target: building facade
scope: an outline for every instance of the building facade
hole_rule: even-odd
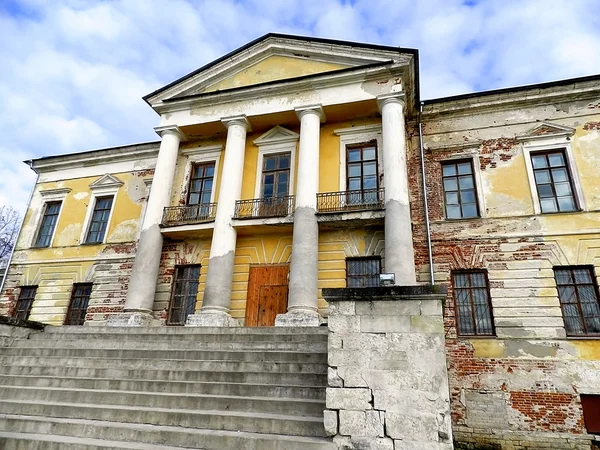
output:
[[[0,313],[53,324],[152,326],[160,325],[223,326],[318,325],[327,319],[327,304],[320,295],[323,288],[379,286],[379,273],[391,273],[397,286],[433,283],[449,287],[445,308],[446,353],[456,448],[520,448],[522,442],[541,442],[557,448],[589,448],[594,433],[600,434],[600,306],[598,288],[600,261],[600,76],[426,101],[419,99],[418,54],[416,50],[269,34],[144,97],[160,117],[159,142],[41,158],[28,162],[39,175],[0,299]]]

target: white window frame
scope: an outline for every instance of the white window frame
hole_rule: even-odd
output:
[[[536,185],[532,163],[531,156],[537,152],[544,152],[553,150],[564,151],[567,160],[568,170],[574,190],[574,197],[577,209],[563,213],[572,213],[587,210],[576,162],[570,140],[567,136],[561,136],[557,137],[532,139],[534,138],[521,138],[526,168],[534,212],[536,214],[555,214],[553,213],[542,213]]]
[[[180,192],[184,192],[187,188],[192,175],[193,164],[214,162],[215,166],[213,180],[213,187],[211,194],[210,203],[214,203],[217,190],[218,175],[220,162],[223,146],[219,144],[217,145],[206,146],[187,149],[182,150],[181,153],[187,159],[184,171],[185,176],[181,188]],[[186,195],[186,206],[187,204],[187,197],[189,191]]]
[[[442,198],[442,203],[444,206],[444,220],[454,221],[465,220],[471,220],[488,217],[485,204],[485,197],[483,193],[483,185],[481,176],[480,161],[479,153],[477,149],[471,149],[463,152],[454,154],[444,159],[439,161],[441,170],[444,163],[452,163],[458,160],[470,160],[472,165],[477,198],[477,203],[479,211],[479,216],[470,218],[450,219],[446,218],[445,202],[445,198]],[[445,192],[442,185],[442,195],[445,196]],[[443,179],[443,175],[440,171],[442,177]]]
[[[280,126],[276,126],[252,142],[258,147],[257,167],[256,172],[254,198],[257,199],[261,198],[262,184],[262,175],[265,155],[284,153],[290,153],[290,175],[288,193],[289,196],[295,195],[295,165],[299,138],[299,134]]]
[[[117,200],[119,188],[124,184],[122,182],[112,175],[107,174],[102,177],[91,184],[90,185],[91,194],[84,221],[80,238],[80,245],[97,245],[106,244],[111,223]],[[95,208],[97,199],[100,197],[109,197],[109,195],[113,197],[111,208],[107,223],[106,231],[104,236],[102,242],[90,243],[85,243],[91,222],[92,215]]]
[[[42,196],[43,203],[36,216],[35,223],[36,225],[34,233],[29,248],[38,248],[40,249],[52,247],[58,226],[64,207],[64,202],[67,194],[71,192],[71,188],[58,188],[56,189],[49,189],[40,191],[40,195]],[[48,247],[40,247],[36,246],[37,241],[44,216],[47,208],[47,204],[51,202],[55,202],[61,200],[61,204],[54,229]]]
[[[347,150],[347,146],[357,144],[366,144],[371,141],[375,140],[377,144],[378,182],[378,186],[382,187],[384,174],[383,167],[383,155],[382,132],[382,128],[381,124],[372,124],[370,125],[358,126],[349,128],[335,129],[333,133],[339,137],[339,175],[340,179],[339,186],[339,190],[343,192],[347,190],[346,181],[347,163],[346,158]]]

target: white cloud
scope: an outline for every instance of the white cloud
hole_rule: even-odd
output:
[[[420,49],[422,99],[480,90],[539,82],[600,72],[600,19],[596,13],[597,0],[482,0],[470,6],[460,0],[356,0],[168,0],[22,0],[13,2],[0,3],[0,59],[3,63],[0,79],[0,128],[3,138],[0,144],[0,204],[10,203],[22,211],[35,175],[20,161],[42,156],[157,139],[152,130],[159,118],[142,100],[142,96],[267,32],[272,31],[362,41]]]

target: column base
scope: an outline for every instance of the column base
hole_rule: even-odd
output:
[[[137,327],[160,326],[164,323],[156,318],[149,312],[131,311],[132,312],[127,312],[109,315],[105,326],[112,327]]]
[[[283,314],[276,315],[275,326],[288,327],[318,327],[323,321],[323,319],[317,311],[309,310],[293,310]]]
[[[237,321],[231,317],[231,315],[225,312],[204,312],[200,311],[199,313],[187,316],[186,326],[193,327],[236,327],[239,325]]]

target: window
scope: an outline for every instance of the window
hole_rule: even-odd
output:
[[[186,266],[176,266],[175,271],[174,280],[172,288],[171,300],[169,306],[167,322],[168,325],[184,325],[189,314],[194,314],[200,274],[201,265],[190,265]]]
[[[588,335],[596,335],[600,334],[600,308],[598,292],[598,288],[594,281],[593,271],[591,267],[580,266],[578,267],[563,267],[554,269],[555,277],[567,335],[575,336]]]
[[[381,257],[359,257],[357,258],[346,258],[347,288],[358,287],[376,287],[380,285],[379,279],[379,275],[381,272]]]
[[[444,199],[446,218],[451,219],[462,219],[479,217],[472,161],[470,160],[463,160],[459,161],[445,162],[442,165],[442,174],[444,195]]]
[[[375,142],[369,143],[357,146],[349,146],[346,148],[347,154],[347,172],[347,182],[346,186],[348,191],[361,191],[358,193],[351,193],[351,201],[361,202],[370,201],[377,199],[378,177],[377,147]]]
[[[214,162],[198,164],[192,165],[192,172],[190,180],[188,195],[188,205],[206,204],[211,203],[211,195],[212,195],[215,166]]]
[[[37,291],[37,286],[21,286],[19,297],[16,306],[16,311],[15,318],[20,319],[27,320],[29,317],[34,299]]]
[[[585,425],[588,433],[600,434],[600,395],[593,395],[581,394],[580,396],[581,400]]]
[[[44,213],[35,243],[35,247],[50,247],[52,239],[57,222],[62,202],[60,201],[46,202]]]
[[[455,302],[457,325],[457,331],[459,335],[468,336],[491,336],[495,334],[492,313],[492,308],[488,285],[487,275],[485,271],[470,271],[466,272],[452,272],[452,278],[453,290]]]
[[[91,219],[86,241],[86,243],[103,243],[113,202],[113,196],[108,197],[97,197]]]
[[[92,288],[92,283],[78,283],[73,285],[71,300],[64,324],[67,325],[84,325],[86,314]]]
[[[263,159],[262,186],[262,198],[267,199],[287,196],[289,191],[291,153],[282,153],[280,154],[265,155]]]
[[[549,213],[575,211],[577,208],[572,181],[569,173],[564,150],[556,150],[531,154],[531,158],[535,182],[541,210],[542,213]]]

